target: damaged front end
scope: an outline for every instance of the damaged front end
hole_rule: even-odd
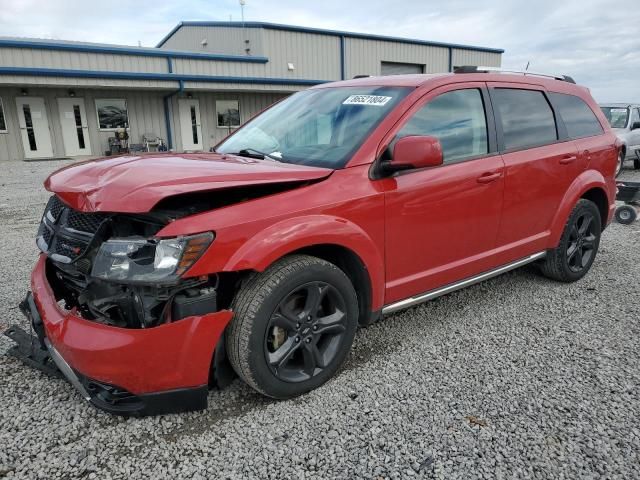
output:
[[[157,237],[157,233],[170,222],[194,212],[186,209],[160,210],[144,214],[129,214],[76,211],[54,195],[48,202],[38,231],[36,243],[43,253],[32,274],[32,291],[19,307],[29,320],[34,336],[14,325],[4,333],[18,344],[9,352],[31,366],[56,376],[63,376],[75,386],[85,398],[97,406],[115,413],[142,415],[206,408],[207,385],[223,387],[231,381],[233,373],[224,353],[224,329],[231,317],[227,295],[223,296],[221,309],[218,296],[219,276],[215,274],[183,279],[183,274],[198,260],[215,239],[214,232],[171,238]]]
[[[154,238],[155,234],[179,214],[120,214],[79,212],[65,206],[55,195],[48,202],[37,236],[37,245],[48,256],[47,277],[58,302],[67,310],[76,308],[83,318],[110,325],[126,328],[149,328],[192,315],[216,311],[216,278],[207,277],[182,280],[181,276],[205,252],[215,236],[210,232],[188,237],[164,239]]]

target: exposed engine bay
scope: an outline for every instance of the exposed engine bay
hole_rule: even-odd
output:
[[[154,239],[154,235],[169,222],[210,206],[189,202],[189,208],[162,209],[145,214],[87,213],[72,210],[55,195],[49,200],[38,231],[37,244],[47,256],[47,277],[59,304],[67,310],[75,309],[83,318],[110,325],[128,328],[147,328],[157,326],[165,322],[217,311],[218,275],[183,280],[179,276],[196,261],[213,240],[213,233],[175,239]]]

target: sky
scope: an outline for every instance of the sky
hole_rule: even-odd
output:
[[[570,75],[579,83],[588,87],[598,102],[640,102],[640,3],[636,0],[448,0],[435,2],[430,0],[246,0],[245,21],[262,21],[492,47],[505,49],[502,67],[523,70],[528,63],[531,71]],[[99,2],[94,0],[0,0],[0,35],[74,40],[131,45],[154,46],[181,20],[240,20],[241,14],[238,0],[183,0],[171,2],[160,0],[124,0]]]

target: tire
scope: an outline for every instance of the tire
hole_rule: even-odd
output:
[[[332,377],[344,363],[352,346],[358,322],[358,305],[356,293],[348,277],[336,266],[319,258],[303,255],[291,255],[280,260],[261,273],[254,275],[240,289],[233,302],[234,317],[228,330],[226,346],[230,362],[237,374],[250,386],[264,395],[279,399],[295,397],[318,387]]]
[[[632,223],[636,220],[637,216],[637,211],[633,206],[629,205],[624,205],[617,208],[615,212],[615,217],[617,222],[624,225],[628,225]]]
[[[622,172],[624,166],[625,152],[624,150],[621,150],[618,156],[617,165],[616,163],[615,177],[617,178]]]
[[[554,250],[549,250],[541,266],[542,273],[547,277],[562,282],[573,282],[582,278],[589,270],[595,259],[599,245],[601,233],[601,220],[599,210],[593,202],[585,199],[580,199],[571,213],[567,221],[558,246]]]
[[[634,169],[636,170],[640,170],[640,159],[636,159],[638,158],[634,159]]]

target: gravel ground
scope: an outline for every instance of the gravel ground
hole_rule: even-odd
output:
[[[118,479],[159,478],[418,478],[463,479],[484,478],[623,479],[640,478],[640,290],[640,221],[631,226],[612,225],[604,234],[599,255],[590,274],[577,284],[565,285],[544,280],[531,266],[393,316],[358,333],[354,351],[344,371],[323,387],[295,400],[278,402],[263,398],[238,381],[222,392],[211,391],[208,408],[205,412],[130,420],[103,413],[86,404],[66,382],[45,377],[2,354],[11,343],[0,338],[0,477]],[[0,328],[15,322],[24,323],[16,305],[27,289],[29,272],[36,255],[33,237],[47,196],[40,185],[47,173],[67,162],[35,163],[0,162],[0,301],[4,308],[0,316]],[[640,180],[640,175],[628,170],[623,178]]]

